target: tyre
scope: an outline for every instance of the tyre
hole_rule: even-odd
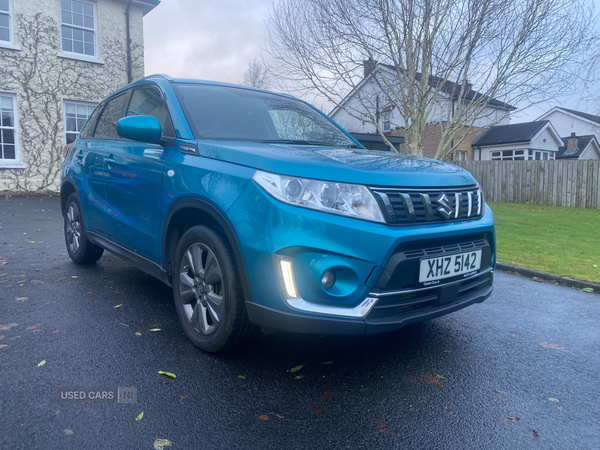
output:
[[[178,315],[185,333],[196,346],[207,352],[217,352],[227,350],[242,343],[252,334],[254,327],[249,321],[245,308],[244,299],[234,257],[230,249],[222,237],[210,228],[203,226],[194,226],[183,235],[178,244],[175,255],[173,267],[173,286],[175,303]]]
[[[100,259],[104,251],[104,249],[92,243],[87,239],[85,229],[81,208],[78,197],[75,193],[71,193],[67,200],[64,217],[64,232],[66,245],[69,256],[76,264],[87,264],[95,262]]]

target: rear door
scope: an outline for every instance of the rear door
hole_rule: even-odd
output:
[[[109,150],[105,163],[106,214],[110,239],[122,246],[152,261],[159,262],[160,249],[162,240],[159,235],[160,229],[162,177],[164,161],[174,149],[174,133],[170,116],[161,91],[156,86],[146,85],[134,89],[125,112],[123,116],[148,115],[156,117],[160,124],[162,132],[161,141],[164,145],[139,142],[119,138]]]

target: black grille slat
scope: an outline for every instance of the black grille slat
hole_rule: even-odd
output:
[[[432,189],[425,189],[418,191],[406,189],[372,188],[381,198],[386,197],[396,217],[392,217],[384,208],[389,224],[397,226],[427,223],[440,223],[476,219],[482,216],[483,209],[478,215],[480,191],[477,186],[462,188]],[[414,215],[411,221],[411,216],[406,209],[402,196],[410,198],[414,209]],[[456,194],[461,194],[458,217],[456,217]],[[469,216],[469,195],[471,199],[471,213]],[[422,199],[429,197],[429,205]],[[445,213],[438,211],[440,207]],[[428,214],[428,210],[432,211],[432,214]]]

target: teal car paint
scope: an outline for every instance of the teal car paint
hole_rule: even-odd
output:
[[[475,180],[468,172],[451,164],[414,156],[367,150],[317,109],[291,96],[222,83],[175,79],[158,75],[144,78],[117,91],[99,105],[68,152],[61,170],[61,205],[65,219],[65,238],[69,254],[76,263],[93,263],[106,249],[172,286],[177,310],[185,333],[199,348],[213,353],[239,345],[256,329],[331,334],[362,334],[395,331],[407,325],[443,315],[487,299],[492,291],[496,247],[493,217]]]

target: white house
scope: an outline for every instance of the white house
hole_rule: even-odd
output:
[[[381,89],[376,79],[377,73],[374,60],[363,61],[364,69],[364,77],[361,81],[330,113],[330,117],[349,132],[354,133],[374,134],[378,133],[377,128],[373,124],[356,117],[370,114],[375,117],[380,127],[383,131],[392,135],[403,136],[406,122],[397,109],[387,103],[387,96]],[[455,113],[459,90],[453,82],[445,82],[440,92],[433,111],[429,118],[428,123],[433,127],[448,120],[448,115]],[[508,124],[510,120],[509,113],[516,108],[495,99],[489,99],[488,106],[475,121],[473,126],[476,130],[494,124]],[[428,133],[432,136],[431,142],[423,142],[425,156],[432,156],[439,142],[439,130],[432,130]],[[466,100],[480,98],[481,94],[468,87],[463,97]],[[380,70],[389,73],[390,79],[394,79],[395,69],[391,66],[379,64]],[[465,151],[470,145],[470,140],[465,146]]]
[[[545,113],[537,119],[538,121],[545,120],[551,121],[553,125],[562,138],[568,138],[573,133],[578,136],[596,135],[597,138],[600,139],[600,116],[590,114],[557,106]]]
[[[475,160],[554,160],[560,147],[564,145],[563,141],[551,122],[545,119],[544,121],[539,121],[490,127],[484,131],[472,141],[472,146]]]
[[[98,102],[111,92],[143,76],[143,16],[159,4],[160,0],[0,0],[0,190],[17,190],[24,191],[53,190],[57,188],[63,145],[74,140]]]
[[[556,155],[556,159],[600,159],[600,146],[596,135],[578,136],[573,132],[570,137],[562,138],[564,145],[560,147]]]

